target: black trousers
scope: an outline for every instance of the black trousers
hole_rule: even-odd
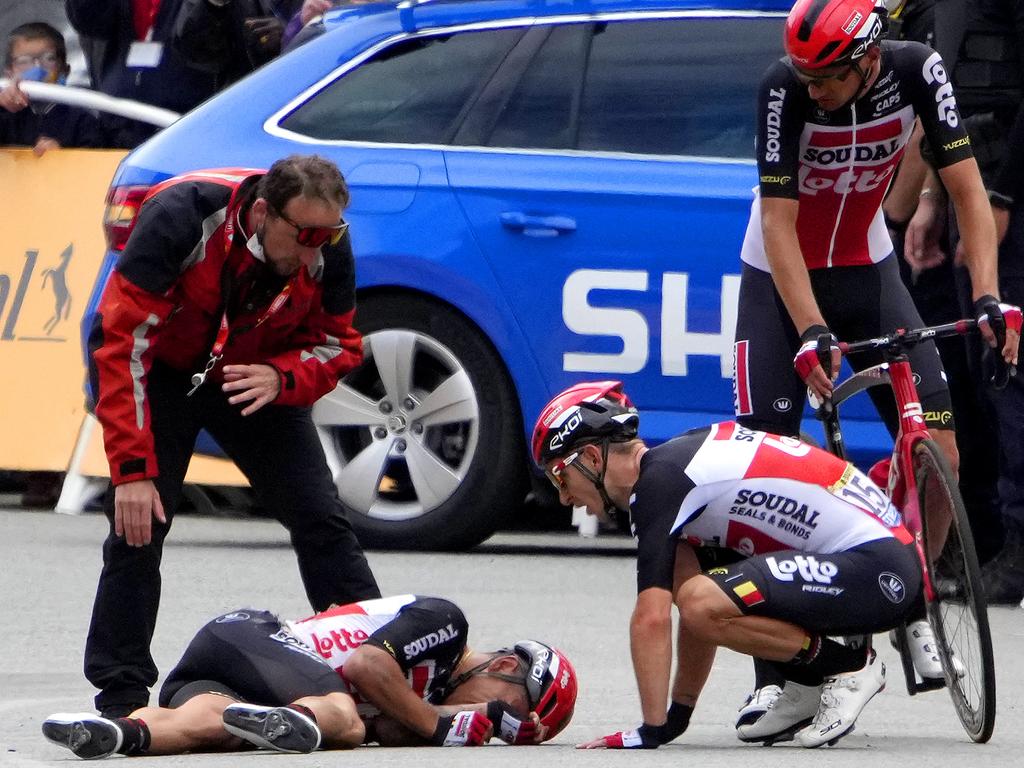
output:
[[[314,610],[380,596],[379,589],[337,494],[308,408],[268,405],[246,418],[240,415],[241,406],[230,405],[217,383],[208,381],[193,397],[186,397],[190,375],[155,363],[146,382],[151,408],[151,423],[160,475],[154,480],[168,521],[164,525],[154,519],[152,544],[133,548],[114,533],[114,492],[108,490],[105,509],[111,528],[103,547],[103,563],[85,650],[85,675],[100,691],[95,700],[97,708],[145,704],[159,673],[150,652],[161,592],[160,567],[162,548],[181,496],[183,481],[199,430],[207,429],[250,481],[262,505],[288,529],[307,596]]]

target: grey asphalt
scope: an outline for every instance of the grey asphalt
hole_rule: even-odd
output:
[[[973,745],[963,733],[946,692],[907,696],[894,654],[880,637],[877,645],[890,670],[888,688],[870,703],[853,733],[833,748],[811,751],[792,746],[750,747],[737,742],[730,722],[750,682],[750,662],[730,652],[720,652],[690,729],[677,743],[650,753],[578,752],[572,745],[638,723],[639,712],[629,658],[627,625],[633,599],[634,563],[628,538],[610,537],[586,540],[570,534],[503,534],[467,554],[369,553],[371,564],[385,593],[415,592],[450,597],[463,607],[470,621],[470,645],[485,651],[524,637],[536,637],[560,645],[574,660],[582,685],[574,721],[555,741],[538,748],[510,748],[498,743],[481,749],[366,749],[299,756],[247,753],[146,758],[140,767],[182,766],[201,768],[283,766],[569,766],[589,768],[617,765],[756,766],[830,765],[849,766],[976,765],[1021,765],[1024,740],[1024,610],[998,607],[991,611],[998,667],[999,703],[995,735],[989,745]],[[44,741],[39,724],[51,712],[89,710],[93,691],[81,675],[82,652],[106,524],[98,514],[73,517],[44,513],[0,510],[0,597],[4,620],[0,638],[0,767],[51,766],[78,762],[71,754]],[[164,552],[162,609],[153,648],[160,670],[169,671],[195,630],[213,615],[242,606],[267,607],[289,617],[309,614],[284,530],[272,521],[179,517]]]

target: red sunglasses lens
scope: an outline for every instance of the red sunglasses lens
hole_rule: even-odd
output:
[[[308,247],[319,247],[328,242],[337,231],[337,229],[321,227],[304,227],[298,230],[296,238],[299,244]]]

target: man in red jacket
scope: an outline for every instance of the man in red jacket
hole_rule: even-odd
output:
[[[106,716],[119,716],[145,704],[158,673],[149,650],[159,604],[161,554],[199,430],[207,429],[248,478],[265,508],[289,529],[308,597],[315,610],[381,595],[339,499],[310,415],[310,406],[362,360],[361,337],[352,326],[355,305],[353,256],[341,214],[349,199],[345,182],[335,164],[315,156],[292,156],[275,163],[268,172],[233,169],[203,171],[172,178],[154,188],[142,205],[135,227],[105,289],[89,338],[90,377],[114,488],[107,495],[106,512],[111,524],[85,652],[85,676],[100,689],[95,705]]]

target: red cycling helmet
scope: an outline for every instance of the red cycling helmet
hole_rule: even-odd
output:
[[[578,690],[576,673],[568,658],[561,651],[538,641],[525,640],[517,642],[512,651],[527,664],[525,683],[530,711],[538,714],[541,724],[549,728],[545,741],[553,738],[568,724],[573,714]]]
[[[887,13],[884,5],[876,5],[875,0],[798,0],[789,13],[784,32],[786,52],[794,64],[803,69],[812,70],[851,63],[862,57],[871,45],[878,42],[885,32]]]
[[[639,422],[638,411],[624,392],[620,381],[582,382],[563,391],[550,401],[543,410],[534,427],[532,439],[532,456],[537,465],[542,467],[549,461],[564,455],[578,446],[601,441],[622,442],[636,438]]]

